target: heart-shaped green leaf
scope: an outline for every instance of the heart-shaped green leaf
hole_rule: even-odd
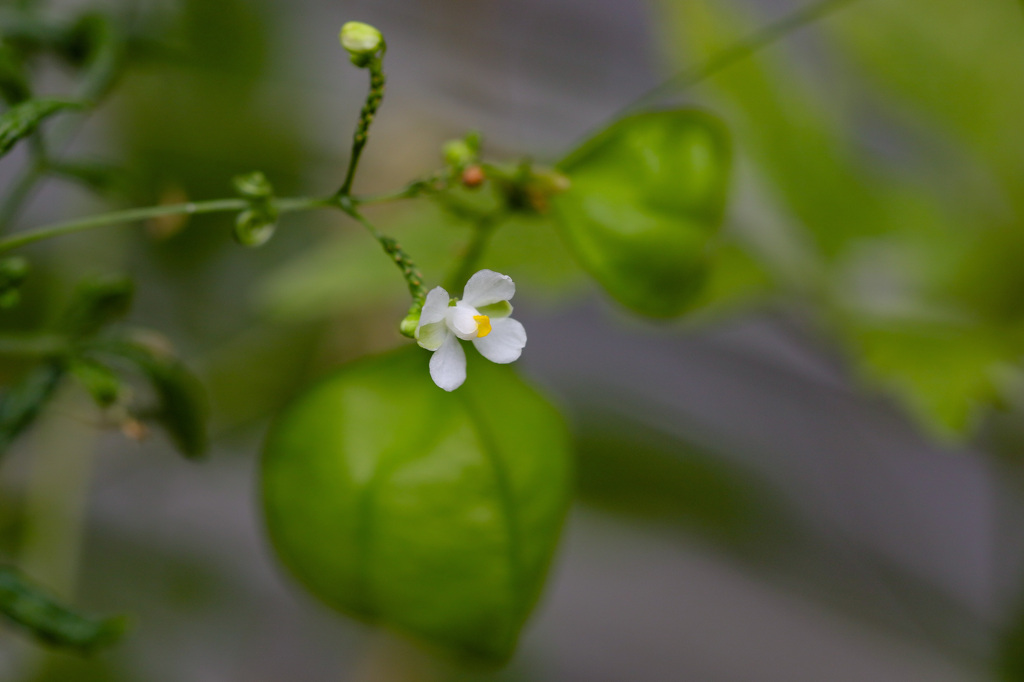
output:
[[[616,300],[637,312],[656,317],[670,317],[682,313],[698,293],[706,277],[712,239],[722,221],[730,167],[730,144],[724,125],[713,115],[699,110],[675,110],[640,114],[621,120],[589,140],[559,164],[559,169],[571,178],[571,189],[554,198],[553,204],[562,232],[581,264]]]
[[[325,379],[293,404],[270,431],[262,462],[262,493],[269,535],[280,557],[305,586],[326,603],[356,617],[408,632],[458,654],[500,661],[511,655],[521,628],[540,592],[568,505],[570,472],[567,431],[559,414],[509,368],[471,357],[467,384],[451,394],[438,389],[428,377],[428,354],[414,348],[354,364]]]

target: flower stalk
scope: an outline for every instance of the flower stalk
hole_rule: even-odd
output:
[[[370,79],[369,90],[360,115],[353,137],[350,159],[345,179],[336,196],[341,197],[349,196],[361,156],[368,139],[370,128],[383,99],[385,91],[386,79],[383,69],[383,57],[386,50],[386,44],[380,32],[371,26],[357,22],[350,22],[344,25],[341,32],[341,43],[349,53],[353,64],[360,68],[365,68],[369,71]]]

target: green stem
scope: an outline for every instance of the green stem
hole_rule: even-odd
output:
[[[430,175],[413,181],[398,190],[362,197],[351,197],[352,205],[376,204],[415,198],[425,194],[437,192],[444,188],[438,184],[443,177],[443,173],[434,173]]]
[[[795,31],[807,25],[823,19],[853,3],[858,0],[823,0],[798,9],[755,31],[751,35],[727,48],[700,64],[681,70],[616,113],[611,119],[617,119],[630,111],[650,105],[672,92],[685,90],[703,81],[721,71],[753,55]]]
[[[446,287],[449,292],[455,292],[463,287],[475,270],[500,222],[499,217],[492,215],[481,217],[476,225],[472,237],[456,267],[446,281]]]
[[[382,66],[383,52],[379,57],[375,57],[369,61],[367,67],[370,73],[370,88],[359,119],[353,138],[350,160],[343,185],[336,194],[337,197],[349,196],[362,152],[367,142],[370,127],[382,101],[384,94],[386,81]]]
[[[52,357],[63,353],[68,350],[68,340],[60,335],[34,335],[28,336],[0,335],[0,356]]]
[[[423,284],[423,277],[410,257],[406,254],[397,240],[384,234],[350,205],[342,204],[342,210],[366,228],[370,233],[381,245],[384,250],[392,259],[400,269],[406,282],[415,307],[421,306],[426,297],[426,290]]]
[[[14,235],[5,239],[0,239],[0,254],[35,242],[106,226],[133,222],[172,215],[189,215],[222,212],[233,212],[245,210],[250,204],[244,199],[222,199],[209,201],[131,209],[98,215],[54,224],[28,232]],[[291,198],[276,200],[273,204],[278,212],[282,213],[328,207],[336,204],[329,198]]]

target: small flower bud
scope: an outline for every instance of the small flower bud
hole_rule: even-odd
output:
[[[411,338],[415,338],[415,334],[421,317],[421,306],[415,306],[402,321],[399,328],[402,335]]]
[[[233,182],[236,189],[243,197],[250,198],[267,198],[273,196],[273,189],[263,172],[255,171],[247,174],[238,176],[234,178]]]
[[[365,67],[374,56],[386,46],[383,37],[379,30],[368,24],[353,21],[345,23],[340,32],[340,40],[343,47],[348,51],[352,63],[360,67]]]
[[[455,167],[461,167],[475,159],[475,154],[465,140],[459,139],[447,141],[443,148],[443,154],[445,162],[449,165]]]
[[[461,181],[464,186],[471,189],[481,186],[486,179],[486,175],[482,167],[478,165],[472,165],[465,168],[462,174]]]
[[[444,144],[442,151],[445,162],[450,166],[456,168],[461,168],[469,164],[476,162],[479,157],[482,142],[480,134],[473,130],[463,138],[450,140]]]
[[[266,243],[273,235],[276,229],[276,216],[265,211],[252,209],[241,212],[237,217],[233,233],[237,242],[244,246],[251,247],[259,247]]]

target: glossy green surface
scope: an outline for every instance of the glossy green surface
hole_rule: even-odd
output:
[[[726,130],[716,117],[699,110],[674,110],[641,114],[621,120],[585,143],[558,166],[573,182],[570,190],[554,199],[554,209],[563,234],[580,263],[619,302],[637,312],[659,318],[680,315],[694,299],[707,275],[712,239],[722,221],[729,173],[730,149]]]
[[[491,365],[469,348],[469,378],[461,389],[449,394],[434,386],[427,372],[429,354],[416,347],[354,364],[328,377],[296,401],[271,429],[262,461],[262,494],[269,536],[281,559],[304,585],[326,603],[346,613],[411,633],[459,654],[502,661],[512,653],[521,628],[539,595],[562,525],[571,490],[567,432],[559,414],[507,366]]]

